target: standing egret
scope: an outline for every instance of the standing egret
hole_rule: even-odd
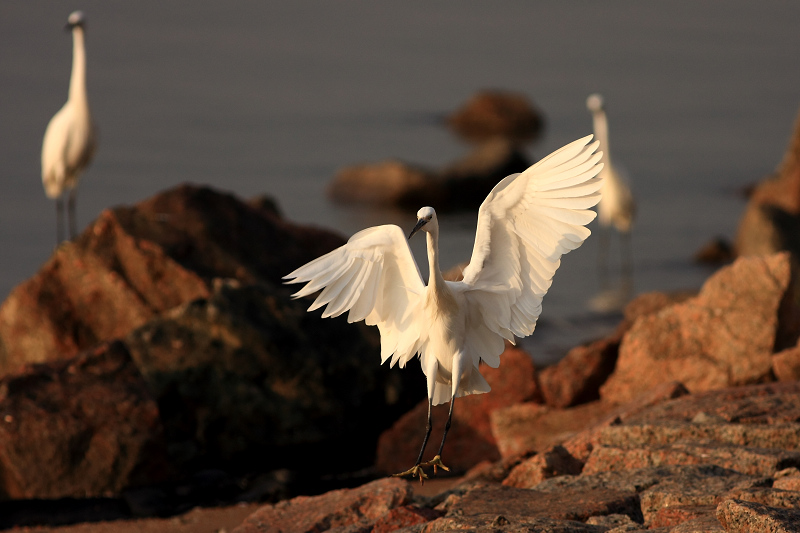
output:
[[[430,282],[425,286],[402,229],[392,224],[365,229],[352,236],[346,244],[284,276],[288,283],[307,283],[294,297],[304,297],[322,289],[309,311],[326,306],[323,317],[335,317],[349,310],[348,322],[365,320],[368,325],[377,325],[381,335],[381,361],[402,367],[418,354],[427,380],[428,420],[420,453],[413,468],[395,475],[428,478],[421,467],[445,468],[441,456],[456,397],[489,392],[490,387],[479,371],[480,361],[497,368],[505,342],[532,334],[546,293],[563,254],[580,246],[591,233],[585,226],[597,216],[591,209],[600,200],[602,154],[590,135],[561,148],[519,174],[507,176],[494,187],[479,209],[476,238],[470,262],[460,282],[445,281],[440,270],[438,248],[439,228],[436,213],[432,207],[424,207],[417,212],[417,222],[407,239],[419,231],[426,232]],[[431,407],[449,401],[450,407],[442,441],[436,455],[429,462],[421,462],[432,427]]]
[[[45,131],[42,149],[42,179],[46,195],[56,201],[57,227],[57,244],[61,241],[63,232],[61,223],[63,210],[62,196],[65,190],[69,191],[67,210],[68,211],[70,238],[74,238],[77,232],[75,213],[75,198],[79,175],[90,163],[96,146],[95,131],[89,108],[86,83],[85,16],[81,11],[76,11],[69,15],[66,29],[71,31],[73,40],[73,61],[67,102],[51,119]]]
[[[608,136],[608,123],[602,96],[598,94],[591,94],[587,99],[586,104],[593,117],[594,134],[600,145],[600,149],[604,154],[604,167],[600,174],[603,181],[602,198],[598,206],[598,222],[605,230],[601,232],[600,251],[600,262],[601,272],[605,271],[606,263],[605,255],[608,245],[610,228],[613,226],[619,234],[623,257],[623,272],[629,275],[632,271],[632,265],[630,245],[630,234],[633,226],[635,214],[635,202],[629,186],[620,171],[612,165],[610,156]]]

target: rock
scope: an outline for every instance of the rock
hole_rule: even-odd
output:
[[[739,256],[771,254],[783,250],[789,250],[796,258],[800,252],[800,193],[800,115],[798,115],[790,142],[781,164],[776,173],[762,180],[753,190],[738,228],[735,245],[736,252]]]
[[[0,497],[5,498],[80,498],[116,495],[128,487],[164,481],[170,476],[163,434],[157,407],[124,345],[115,341],[69,359],[31,366],[19,373],[5,376],[0,383]]]
[[[570,438],[578,432],[607,418],[612,406],[599,402],[594,402],[566,409],[555,409],[535,403],[527,402],[496,410],[491,414],[492,431],[502,456],[506,458],[543,451]]]
[[[346,317],[323,319],[304,310],[308,302],[290,301],[282,290],[267,284],[242,285],[234,281],[217,281],[209,298],[196,300],[157,317],[124,338],[133,357],[157,399],[173,463],[185,470],[211,466],[235,470],[248,469],[300,468],[324,473],[370,466],[379,433],[412,405],[422,378],[413,372],[380,366],[377,332],[361,324],[346,324]],[[334,454],[320,454],[318,449],[336,450]]]
[[[422,507],[415,505],[406,505],[408,506],[394,508],[385,515],[378,519],[370,531],[370,533],[390,533],[404,528],[427,523],[440,517],[443,513],[435,510]]]
[[[687,505],[674,505],[661,507],[650,517],[645,516],[646,523],[650,529],[660,527],[669,527],[676,526],[689,521],[693,522],[699,519],[711,518],[720,531],[724,531],[720,526],[716,518],[716,505],[701,505],[697,506]]]
[[[267,282],[278,284],[282,276],[304,263],[342,244],[342,238],[325,231],[293,225],[279,218],[267,209],[251,206],[231,196],[206,187],[184,185],[161,193],[134,206],[106,210],[72,243],[61,246],[35,276],[15,288],[0,308],[0,336],[2,343],[0,375],[24,364],[72,356],[101,342],[121,337],[164,311],[209,294],[211,281],[214,277],[234,278],[244,283]]]
[[[493,389],[489,393],[456,398],[453,419],[442,456],[445,464],[455,472],[463,472],[483,460],[496,460],[501,458],[490,425],[490,415],[495,410],[539,397],[532,360],[528,354],[516,348],[508,347],[500,357],[501,361],[499,368],[495,369],[482,365],[481,372]],[[376,465],[380,472],[391,473],[404,471],[414,464],[422,442],[427,418],[427,400],[423,400],[412,410],[404,415],[388,430],[381,435],[378,444]],[[426,457],[432,457],[438,448],[449,407],[448,403],[433,408],[434,426],[428,444]],[[424,392],[424,381],[420,378],[420,393]],[[413,368],[406,371],[419,372]]]
[[[483,91],[475,94],[460,108],[448,117],[447,123],[456,134],[467,141],[480,143],[498,137],[518,142],[535,140],[541,133],[545,124],[542,115],[523,94],[503,91]]]
[[[547,405],[558,408],[563,408],[599,399],[599,388],[613,372],[616,363],[621,335],[612,336],[584,345],[572,349],[556,364],[542,370],[539,374],[539,381],[544,399]]]
[[[423,531],[427,533],[462,530],[469,531],[506,532],[557,533],[605,533],[608,529],[603,526],[585,524],[579,521],[550,519],[545,517],[531,517],[523,515],[498,514],[489,515],[469,516],[446,516],[429,523]]]
[[[327,194],[332,200],[342,203],[362,203],[380,206],[400,206],[429,205],[424,201],[426,197],[437,199],[442,195],[434,171],[392,159],[372,164],[363,164],[344,167],[337,172],[327,189]]]
[[[342,203],[357,203],[381,206],[393,206],[415,210],[424,205],[431,205],[440,212],[477,208],[495,185],[508,175],[525,170],[531,163],[529,159],[517,145],[502,139],[495,139],[477,147],[465,157],[440,169],[429,169],[392,159],[376,163],[348,166],[337,172],[327,189],[327,194],[332,200]]]
[[[795,533],[800,530],[798,526],[800,522],[800,509],[783,509],[773,508],[762,504],[731,499],[719,504],[715,515],[726,531],[785,533]]]
[[[407,481],[390,478],[372,482],[357,488],[336,490],[314,497],[301,496],[272,505],[266,505],[248,517],[233,533],[251,533],[280,531],[284,533],[318,531],[326,531],[337,528],[354,527],[353,531],[370,531],[375,524],[393,510],[404,507],[411,503],[412,489]]]
[[[719,265],[731,262],[735,259],[735,253],[733,245],[724,237],[718,236],[695,252],[693,258],[695,262],[710,265]]]
[[[713,275],[704,285],[698,296],[636,320],[624,337],[620,346],[616,369],[600,390],[601,397],[609,402],[624,403],[659,383],[671,380],[679,381],[693,392],[770,380],[772,363],[771,356],[776,346],[792,338],[792,345],[797,341],[798,330],[795,318],[797,303],[793,296],[793,278],[790,257],[786,253],[765,257],[741,258]],[[791,301],[784,300],[787,294],[792,296]]]
[[[603,488],[588,489],[563,490],[556,493],[494,485],[486,485],[467,492],[448,512],[446,516],[472,516],[485,517],[501,515],[512,521],[512,517],[545,518],[556,520],[584,521],[592,516],[608,514],[625,514],[641,524],[642,518],[638,503],[638,498],[635,493]]]
[[[532,488],[546,479],[558,476],[580,474],[583,467],[583,462],[576,459],[562,446],[555,446],[550,449],[524,461],[512,470],[503,482],[503,485],[520,488]]]
[[[778,381],[795,381],[800,380],[800,346],[796,346],[780,351],[772,356],[772,369],[775,376]]]

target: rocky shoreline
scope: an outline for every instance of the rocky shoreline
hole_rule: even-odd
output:
[[[378,338],[373,328],[305,313],[308,302],[292,300],[280,276],[345,242],[340,235],[287,222],[267,198],[246,202],[211,188],[183,185],[132,206],[105,210],[75,242],[62,245],[36,275],[15,288],[0,308],[0,528],[78,524],[73,531],[107,531],[108,524],[165,531],[202,531],[203,512],[228,508],[231,518],[218,530],[254,531],[420,532],[453,530],[571,532],[661,531],[665,532],[800,531],[800,271],[785,220],[797,216],[800,157],[786,157],[779,174],[754,190],[749,211],[781,213],[765,231],[783,238],[753,238],[760,229],[745,220],[740,231],[767,248],[752,253],[738,245],[739,258],[715,272],[698,292],[643,294],[628,304],[623,321],[611,335],[571,350],[557,365],[536,369],[527,353],[508,344],[498,368],[484,370],[493,392],[459,399],[444,456],[453,473],[442,492],[385,475],[408,468],[415,457],[425,414],[424,384],[413,370],[393,371],[377,364]],[[191,516],[199,521],[197,530],[169,517]],[[437,409],[433,420],[444,421],[445,413]]]

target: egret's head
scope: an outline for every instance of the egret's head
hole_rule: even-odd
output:
[[[76,27],[84,27],[86,20],[85,14],[81,11],[75,11],[69,15],[67,25],[66,23],[65,29],[69,31]]]
[[[409,234],[408,239],[410,240],[413,235],[420,230],[426,231],[430,231],[431,226],[427,225],[431,220],[435,219],[436,215],[434,209],[431,207],[422,207],[417,213],[417,222],[415,226]]]
[[[604,103],[603,98],[600,94],[595,93],[590,95],[587,99],[586,103],[587,107],[591,112],[595,112],[603,110]]]

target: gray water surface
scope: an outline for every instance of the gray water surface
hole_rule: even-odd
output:
[[[53,0],[0,2],[0,298],[36,271],[52,252],[55,238],[55,209],[41,187],[39,157],[45,125],[66,99],[72,42],[62,28],[71,9],[83,9],[88,15],[88,59],[90,102],[101,134],[97,157],[82,181],[78,198],[79,223],[82,228],[107,207],[134,203],[181,182],[203,183],[246,197],[266,193],[276,197],[288,219],[332,228],[347,235],[370,225],[391,222],[410,228],[414,214],[331,205],[323,189],[340,166],[393,157],[437,167],[465,154],[467,150],[438,121],[481,88],[501,88],[525,93],[547,115],[547,135],[529,150],[536,159],[592,130],[584,102],[590,92],[602,92],[608,105],[613,159],[629,173],[640,208],[634,235],[635,292],[698,288],[711,270],[691,264],[693,251],[718,234],[732,239],[744,203],[738,191],[773,170],[781,161],[800,102],[800,3],[788,1],[708,1],[650,2],[623,1],[389,2],[215,2],[204,0],[115,2],[88,0],[75,5]],[[591,320],[587,304],[601,289],[596,272],[596,238],[590,238],[584,247],[566,256],[544,303],[542,325],[559,326],[562,340],[583,340],[609,325]],[[471,250],[476,215],[469,213],[441,217],[444,267],[466,260]]]

